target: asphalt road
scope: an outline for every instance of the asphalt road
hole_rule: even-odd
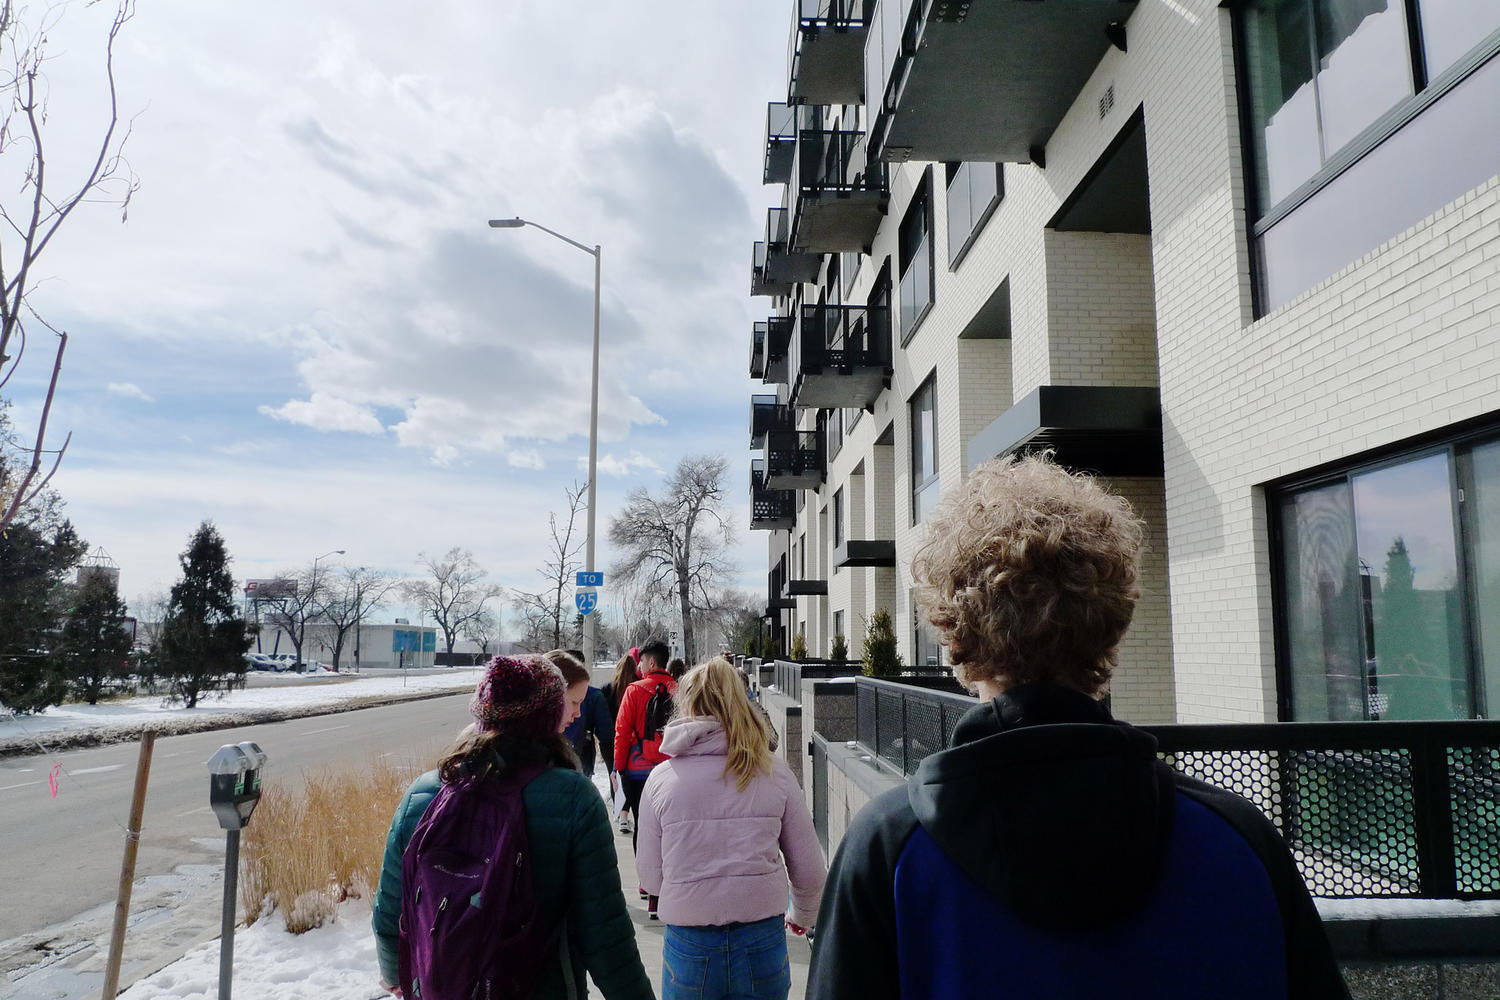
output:
[[[0,760],[0,879],[5,905],[0,907],[0,943],[63,922],[102,904],[113,904],[117,890],[139,746],[138,742],[44,756]],[[466,721],[467,697],[457,695],[318,717],[158,739],[155,744],[137,864],[137,879],[168,874],[180,865],[223,865],[224,835],[207,804],[209,782],[205,762],[220,745],[252,740],[268,754],[265,780],[299,780],[302,770],[336,762],[361,763],[383,755],[429,763]],[[57,798],[49,794],[49,769],[61,763]]]

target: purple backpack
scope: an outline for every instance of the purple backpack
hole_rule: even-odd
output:
[[[536,899],[521,789],[546,768],[532,765],[478,778],[466,777],[443,785],[421,819],[404,853],[398,960],[400,984],[409,1000],[524,1000],[531,997],[557,950],[558,927],[544,925]]]

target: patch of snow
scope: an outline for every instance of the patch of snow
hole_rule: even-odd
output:
[[[438,673],[408,676],[358,676],[336,684],[306,682],[310,679],[348,678],[347,674],[280,675],[287,683],[278,686],[246,688],[206,700],[193,709],[165,705],[159,695],[136,696],[94,705],[67,704],[29,715],[0,715],[0,752],[23,752],[26,746],[48,750],[82,736],[97,737],[97,743],[132,738],[148,726],[163,731],[190,731],[260,721],[268,714],[286,713],[285,718],[338,708],[345,703],[387,700],[472,690],[477,678],[472,670],[444,670]]]
[[[1322,919],[1329,921],[1348,920],[1389,920],[1446,917],[1475,917],[1500,915],[1500,900],[1472,900],[1393,898],[1372,899],[1368,898],[1320,898],[1313,899]]]
[[[370,908],[365,901],[350,900],[340,906],[333,921],[301,935],[288,934],[278,914],[265,917],[235,934],[233,995],[264,1000],[368,1000],[389,995],[380,987]],[[136,983],[120,995],[120,1000],[215,1000],[218,995],[220,944],[217,940],[190,951],[183,959]]]

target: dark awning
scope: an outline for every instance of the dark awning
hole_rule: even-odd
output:
[[[993,457],[1014,453],[1030,453],[1052,448],[1058,463],[1068,468],[1108,476],[1161,476],[1163,472],[1162,424],[1159,389],[1150,387],[1080,386],[1042,386],[1022,399],[970,440],[967,446],[967,465],[970,469]]]

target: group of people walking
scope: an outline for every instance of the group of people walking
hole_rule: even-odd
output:
[[[1347,998],[1347,991],[1297,866],[1272,824],[1245,799],[1175,772],[1159,760],[1152,737],[1112,718],[1103,699],[1137,598],[1142,526],[1126,501],[1043,457],[986,462],[939,504],[911,569],[918,609],[942,634],[960,680],[980,697],[954,730],[951,748],[927,757],[909,782],[873,800],[851,823],[827,872],[800,786],[773,749],[775,734],[732,664],[717,657],[674,678],[664,643],[649,643],[623,660],[603,692],[590,688],[587,668],[569,652],[493,659],[470,705],[473,720],[435,770],[415,780],[393,817],[373,916],[383,985],[393,994],[425,999],[585,998],[588,978],[608,1000],[653,997],[619,875],[609,812],[578,760],[598,743],[631,817],[640,891],[663,925],[661,998],[786,1000],[790,987],[787,936],[818,929],[806,988],[808,998],[933,1000],[962,997]]]

